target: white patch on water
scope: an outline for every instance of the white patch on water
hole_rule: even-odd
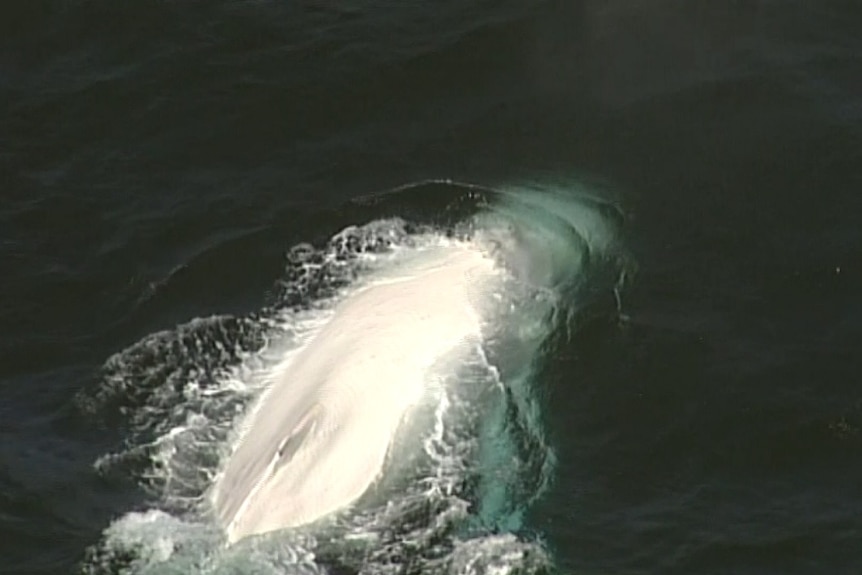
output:
[[[303,244],[290,250],[281,304],[246,318],[215,317],[195,320],[176,329],[154,334],[106,361],[104,383],[94,394],[81,396],[82,407],[98,415],[122,418],[129,430],[125,445],[95,462],[96,470],[108,477],[134,478],[150,495],[149,511],[128,513],[111,524],[100,543],[91,548],[83,567],[86,573],[321,573],[333,570],[362,573],[535,573],[551,562],[539,541],[517,537],[524,512],[549,482],[555,457],[545,441],[531,374],[543,340],[554,330],[561,292],[558,287],[586,269],[591,247],[561,209],[545,215],[533,200],[480,215],[452,234],[426,229],[411,232],[402,220],[382,220],[339,232],[323,250]],[[387,450],[383,471],[356,502],[314,525],[246,539],[229,547],[207,497],[239,441],[254,425],[251,409],[325,329],[344,303],[423,254],[451,250],[459,246],[490,253],[507,272],[482,296],[483,337],[467,340],[458,361],[441,370],[422,367],[424,398],[407,413]],[[414,349],[424,344],[408,332],[397,335]],[[514,224],[524,224],[517,237],[509,236]],[[578,225],[591,220],[569,207],[579,218]]]

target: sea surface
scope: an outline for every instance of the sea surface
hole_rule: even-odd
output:
[[[330,573],[500,573],[746,575],[862,573],[862,5],[853,0],[714,0],[457,0],[378,2],[363,0],[8,0],[0,5],[0,573],[293,573],[298,563]],[[190,472],[157,463],[162,443],[192,414],[217,420],[233,403],[211,403],[197,382],[229,375],[241,383],[252,356],[265,347],[265,309],[315,303],[291,270],[303,246],[322,257],[338,231],[388,218],[434,219],[476,189],[541,185],[591,191],[622,214],[627,268],[609,299],[546,352],[532,386],[553,464],[516,524],[499,526],[472,548],[460,538],[439,555],[389,542],[387,559],[346,560],[342,549],[317,540],[315,558],[270,554],[260,561],[221,555],[207,544],[206,524],[184,523],[182,479],[194,475],[188,496],[197,496],[210,477],[213,453],[191,450]],[[139,526],[172,532],[167,551],[152,554],[160,539]],[[195,428],[217,444],[227,428]],[[399,199],[376,203],[366,199],[394,191]]]

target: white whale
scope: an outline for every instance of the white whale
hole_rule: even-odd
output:
[[[445,362],[457,360],[482,334],[484,308],[499,272],[493,258],[475,244],[454,242],[415,250],[415,255],[339,303],[332,318],[297,352],[248,416],[242,436],[212,490],[212,503],[230,544],[248,536],[310,523],[354,503],[380,475],[387,453],[406,411],[421,398],[431,369]]]

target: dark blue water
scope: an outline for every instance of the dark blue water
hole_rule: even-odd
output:
[[[128,437],[122,410],[88,411],[79,400],[99,388],[107,358],[156,331],[211,314],[248,314],[271,301],[284,274],[284,253],[297,242],[322,242],[344,226],[380,216],[350,200],[427,178],[450,178],[493,187],[533,177],[592,184],[612,197],[626,215],[626,243],[639,267],[622,296],[622,315],[599,313],[544,362],[541,380],[546,424],[558,461],[552,486],[532,508],[525,528],[544,539],[559,573],[796,574],[857,573],[862,565],[862,363],[857,357],[862,337],[862,9],[853,1],[637,2],[632,0],[376,2],[19,0],[0,9],[0,572],[21,574],[76,572],[111,521],[144,504],[140,486],[126,476],[105,476],[93,463]],[[440,184],[407,203],[407,212],[433,211],[451,190]]]

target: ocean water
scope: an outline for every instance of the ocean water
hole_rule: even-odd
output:
[[[0,573],[410,573],[735,574],[858,573],[862,562],[862,390],[860,383],[862,256],[862,9],[852,0],[685,3],[671,0],[376,2],[18,0],[0,10]],[[526,375],[495,371],[494,357],[478,357],[458,378],[487,383],[490,395],[450,402],[464,411],[427,412],[429,429],[464,439],[490,437],[504,428],[507,449],[485,457],[488,442],[428,441],[434,484],[390,485],[402,497],[389,515],[367,506],[325,531],[278,536],[226,551],[199,504],[229,445],[238,415],[257,391],[265,370],[326,316],[329,304],[390,253],[472,216],[484,197],[519,189],[550,189],[584,199],[615,228],[620,258],[606,269],[577,268],[585,290],[559,292],[559,306],[578,313],[544,324]],[[601,237],[585,233],[582,244],[593,254]],[[500,453],[521,463],[509,467],[493,458]],[[497,410],[470,410],[486,400]]]

